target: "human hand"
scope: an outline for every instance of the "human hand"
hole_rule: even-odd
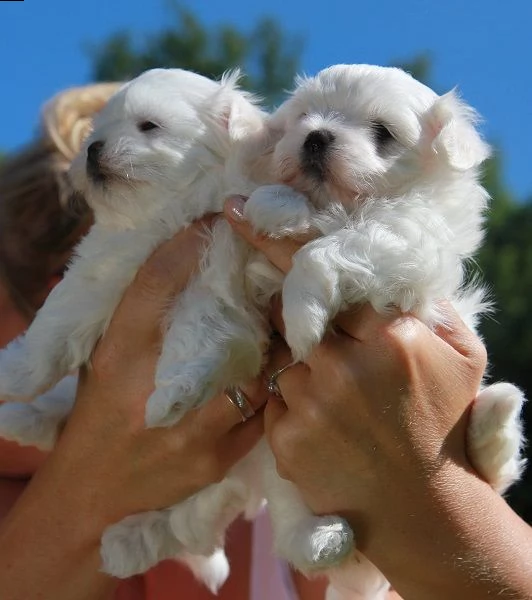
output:
[[[176,425],[166,428],[146,429],[144,420],[146,400],[152,392],[156,365],[162,341],[162,320],[170,302],[185,286],[196,267],[204,246],[203,222],[192,226],[159,248],[140,271],[122,300],[105,334],[95,349],[90,368],[82,369],[74,409],[46,468],[55,469],[55,480],[68,482],[68,494],[87,506],[95,531],[130,514],[170,506],[224,476],[229,467],[250,450],[264,431],[260,413],[243,424],[237,410],[222,393],[200,409],[191,411]],[[253,382],[246,389],[256,408],[266,399],[259,382]]]
[[[265,414],[266,433],[275,455],[280,474],[297,485],[315,513],[341,513],[349,518],[357,534],[359,548],[364,549],[378,528],[382,528],[383,516],[403,521],[419,498],[426,498],[450,464],[467,471],[471,470],[466,454],[466,430],[470,405],[476,395],[487,362],[484,347],[475,335],[467,329],[450,306],[446,306],[448,325],[432,331],[411,315],[379,316],[368,304],[340,315],[333,323],[334,328],[310,356],[306,364],[299,363],[285,371],[277,380],[285,402],[270,397]],[[237,232],[268,257],[284,274],[290,269],[292,256],[301,245],[292,239],[276,240],[254,235],[248,225],[234,216],[234,199],[226,206],[226,214]],[[270,363],[265,370],[270,373],[291,362],[290,351],[281,336],[272,347]],[[282,337],[284,327],[278,304],[271,315]]]

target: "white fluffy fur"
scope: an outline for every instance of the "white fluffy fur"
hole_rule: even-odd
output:
[[[474,255],[483,238],[482,223],[488,197],[479,182],[479,168],[490,152],[475,129],[476,114],[452,92],[440,96],[399,69],[362,65],[339,65],[326,69],[313,78],[301,79],[294,93],[270,119],[271,144],[269,177],[291,187],[283,191],[282,187],[261,188],[247,203],[246,214],[259,230],[278,234],[317,230],[321,236],[298,251],[283,285],[283,312],[287,341],[295,358],[302,361],[322,338],[331,319],[346,306],[368,300],[378,312],[386,312],[392,305],[413,313],[431,326],[445,322],[437,303],[442,299],[451,300],[468,326],[474,328],[479,314],[486,309],[482,289],[472,284],[464,285],[464,263]],[[469,455],[477,470],[501,493],[519,477],[523,467],[521,452],[523,441],[519,417],[524,398],[520,390],[508,383],[499,383],[482,390],[474,403],[469,430]],[[376,575],[376,568],[361,557],[357,568],[335,569],[328,574],[338,589],[358,590],[360,597],[375,600],[385,593],[384,577]]]
[[[122,87],[96,119],[93,132],[71,169],[72,180],[94,210],[96,223],[80,245],[63,281],[55,288],[25,335],[13,342],[0,356],[0,398],[30,399],[55,384],[60,378],[88,361],[97,339],[103,334],[124,291],[155,246],[206,213],[220,211],[224,198],[231,193],[249,194],[255,186],[249,177],[257,151],[264,139],[264,115],[247,95],[235,88],[235,77],[226,77],[221,84],[182,70],[153,70]],[[147,402],[146,419],[147,426],[167,426],[229,385],[238,385],[259,373],[269,333],[263,307],[273,288],[280,289],[280,275],[257,258],[253,277],[246,281],[247,264],[254,259],[250,250],[222,220],[214,226],[199,276],[195,277],[169,310],[163,348],[157,367],[154,392]],[[284,520],[284,530],[295,532],[279,544],[297,567],[310,570],[334,563],[352,548],[352,532],[345,521],[337,517],[315,517],[307,510],[300,510],[299,494],[279,478],[266,443],[261,445],[232,469],[222,482],[204,489],[182,503],[164,510],[131,516],[108,528],[102,539],[103,570],[122,578],[141,572],[165,558],[176,557],[188,563],[213,591],[224,581],[229,569],[220,549],[227,526],[243,511],[251,515],[262,502],[261,464],[269,463],[267,494],[271,511]],[[3,407],[4,433],[22,442],[51,446],[66,410],[36,414],[36,407],[8,404]],[[94,144],[100,145],[97,173],[89,157],[95,150]]]
[[[105,141],[106,185],[96,184],[86,177],[85,154],[74,164],[74,180],[93,206],[98,222],[78,248],[78,256],[23,338],[11,344],[0,360],[0,396],[32,397],[84,362],[106,326],[126,286],[156,245],[206,212],[220,211],[222,199],[230,192],[250,193],[257,182],[282,184],[258,188],[246,203],[246,215],[256,228],[278,237],[316,229],[322,236],[300,249],[284,284],[275,270],[243,245],[223,222],[216,224],[202,270],[172,308],[156,379],[156,390],[147,405],[147,425],[167,425],[226,385],[242,382],[259,371],[268,331],[259,307],[282,285],[287,340],[296,359],[303,360],[322,338],[331,318],[349,304],[368,300],[379,312],[396,305],[434,326],[442,320],[437,301],[450,298],[471,327],[483,307],[481,290],[462,288],[464,262],[473,255],[482,240],[482,216],[488,199],[478,180],[478,168],[490,151],[474,129],[474,112],[452,93],[440,97],[399,69],[354,65],[333,67],[300,82],[292,96],[270,117],[265,131],[263,114],[235,89],[231,78],[220,85],[184,71],[150,71],[120,91],[95,123],[95,131],[87,143]],[[142,571],[166,556],[182,556],[213,590],[225,578],[227,568],[219,549],[226,526],[252,500],[257,503],[260,486],[253,478],[263,468],[277,553],[304,571],[334,567],[329,573],[339,589],[359,589],[361,598],[378,598],[387,583],[362,556],[357,570],[336,567],[353,546],[352,532],[342,518],[312,516],[292,484],[278,477],[271,453],[263,442],[221,482],[166,510],[130,517],[105,532],[102,554],[106,570],[120,576]],[[524,396],[511,384],[498,384],[480,392],[473,410],[470,432],[470,457],[487,480],[500,492],[518,477],[521,468],[519,412]],[[327,149],[323,153],[308,134],[326,131]],[[162,127],[141,133],[137,124],[149,119]],[[270,148],[252,160],[264,141]],[[212,557],[193,560],[184,552]]]

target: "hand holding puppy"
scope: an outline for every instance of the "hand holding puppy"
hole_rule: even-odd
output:
[[[56,446],[2,525],[0,533],[0,587],[5,598],[79,598],[81,589],[87,598],[103,597],[117,583],[100,572],[99,542],[102,532],[110,523],[136,512],[156,509],[182,500],[201,488],[222,478],[230,466],[250,450],[264,431],[261,413],[244,423],[236,409],[222,393],[202,408],[192,411],[178,424],[169,428],[146,429],[144,425],[145,402],[151,391],[162,338],[161,320],[167,304],[187,283],[196,266],[205,242],[204,223],[198,223],[181,232],[159,248],[142,268],[126,293],[104,336],[96,348],[90,368],[82,370],[75,406]],[[258,381],[245,388],[257,411],[265,398],[264,387]],[[45,552],[34,552],[28,568],[28,550],[45,547]]]
[[[527,526],[474,471],[469,461],[466,434],[471,406],[486,365],[486,352],[480,340],[464,324],[449,305],[443,306],[449,327],[431,330],[417,319],[407,315],[379,316],[368,304],[341,314],[334,321],[334,329],[313,352],[305,364],[298,363],[282,373],[277,381],[285,402],[271,395],[265,411],[265,429],[281,475],[296,484],[308,505],[316,514],[335,513],[346,517],[356,533],[358,549],[376,565],[404,598],[431,598],[436,600],[460,597],[466,587],[469,599],[480,599],[495,593],[504,598],[527,597],[530,593],[530,567],[525,556],[532,551],[532,537]],[[243,199],[229,199],[225,213],[235,230],[284,273],[290,271],[293,256],[301,244],[289,239],[278,240],[256,235],[243,219]],[[328,573],[336,591],[350,598],[354,591],[375,598],[385,597],[386,588],[372,564],[357,552],[352,559]],[[280,303],[275,305],[270,318],[281,335],[274,343],[266,373],[273,373],[293,360],[283,337],[284,329]],[[491,573],[491,577],[479,578],[478,573]]]

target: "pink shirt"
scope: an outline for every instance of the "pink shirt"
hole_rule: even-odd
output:
[[[250,581],[250,600],[297,600],[297,595],[291,574],[287,564],[274,557],[271,527],[268,513],[264,510],[258,515],[253,524],[251,576]]]

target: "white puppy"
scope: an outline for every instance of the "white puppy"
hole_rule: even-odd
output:
[[[288,343],[296,360],[304,360],[323,336],[331,319],[347,305],[368,301],[380,313],[393,306],[416,315],[431,326],[445,322],[437,301],[449,299],[472,328],[485,307],[481,288],[464,285],[464,264],[477,250],[483,237],[482,224],[488,196],[479,183],[479,167],[489,154],[489,149],[475,130],[475,113],[452,92],[440,97],[400,69],[362,65],[340,65],[326,69],[313,78],[301,79],[291,97],[272,116],[269,124],[272,140],[271,152],[265,156],[263,168],[270,166],[269,178],[290,185],[259,189],[246,204],[246,216],[260,229],[273,235],[318,230],[321,236],[298,251],[283,286],[283,313]],[[496,490],[503,492],[520,474],[524,463],[521,458],[522,436],[519,416],[524,397],[512,384],[498,383],[480,391],[473,406],[469,430],[469,455],[476,468]],[[362,598],[379,598],[386,594],[387,584],[372,565],[362,559],[357,569],[335,570],[331,578],[338,588],[358,589]],[[274,516],[274,525],[282,522]]]
[[[63,281],[54,289],[26,334],[11,344],[0,356],[0,397],[32,398],[89,360],[94,345],[105,330],[124,291],[155,246],[206,213],[221,211],[224,197],[230,192],[250,193],[252,184],[243,175],[245,155],[241,141],[262,132],[264,115],[248,95],[236,89],[236,77],[226,77],[221,84],[183,70],[153,70],[122,87],[95,120],[94,130],[71,169],[71,180],[93,208],[96,223],[80,245]],[[146,423],[151,426],[174,423],[184,411],[199,404],[228,385],[240,383],[259,372],[267,339],[266,322],[244,295],[243,274],[248,252],[222,221],[215,226],[202,273],[170,310],[164,344],[156,375],[156,389],[147,405]],[[249,464],[236,466],[227,479],[169,510],[133,516],[107,530],[101,543],[104,570],[121,577],[142,572],[163,558],[183,557],[214,591],[228,575],[228,563],[219,549],[226,527],[249,505],[251,480]],[[6,404],[0,410],[1,433],[6,437],[48,448],[53,443],[58,426],[71,407],[59,388],[29,405]],[[199,558],[185,553],[213,556],[204,563]]]
[[[255,185],[246,175],[264,137],[264,115],[246,95],[235,88],[235,78],[226,78],[221,84],[182,70],[156,70],[145,73],[122,88],[95,119],[94,130],[72,168],[72,181],[94,209],[96,223],[80,245],[63,281],[53,291],[26,334],[11,344],[0,356],[0,397],[32,398],[89,360],[93,347],[106,328],[124,291],[155,246],[206,213],[221,211],[224,198],[231,193],[249,194]],[[253,253],[231,230],[227,222],[216,223],[198,276],[189,285],[170,310],[161,356],[158,362],[154,392],[147,404],[146,425],[163,426],[176,422],[182,414],[228,386],[238,385],[259,373],[269,331],[262,307],[273,287],[279,288],[279,276],[271,269],[262,269],[261,287],[245,279],[246,267]],[[179,505],[160,511],[132,516],[106,530],[102,542],[103,567],[107,572],[122,577],[141,572],[164,558],[180,556],[214,591],[228,574],[228,565],[220,549],[226,527],[245,509],[249,514],[262,498],[259,460],[274,463],[264,443],[231,470],[223,482],[210,486]],[[292,515],[292,520],[282,517],[286,526],[292,533],[290,545],[284,552],[298,568],[311,569],[333,564],[351,549],[352,533],[345,521],[337,517],[315,517],[306,509],[299,510],[302,501],[294,490],[296,510],[283,510],[285,482],[278,477],[273,465],[269,472],[267,496],[271,505],[279,504],[278,515]],[[46,448],[53,444],[58,425],[71,407],[48,396],[26,406],[6,404],[0,408],[0,435]]]

